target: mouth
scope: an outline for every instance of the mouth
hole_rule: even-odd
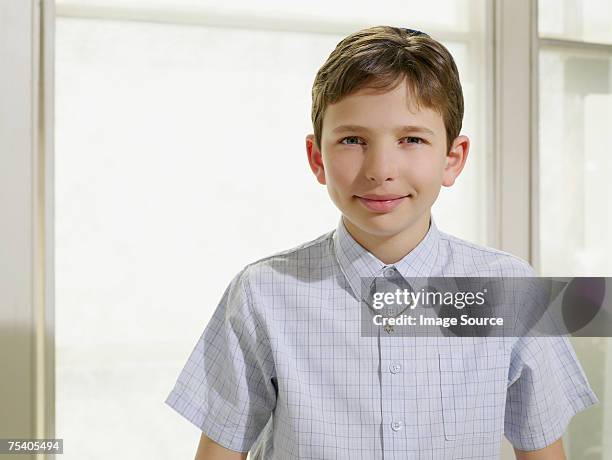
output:
[[[367,209],[373,212],[382,213],[390,212],[407,199],[413,196],[409,194],[407,195],[372,195],[356,196],[362,205]]]

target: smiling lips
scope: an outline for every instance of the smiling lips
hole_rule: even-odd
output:
[[[409,195],[401,195],[390,194],[386,195],[369,195],[357,196],[360,202],[370,211],[383,213],[391,211],[401,204]]]

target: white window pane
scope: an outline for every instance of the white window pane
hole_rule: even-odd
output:
[[[317,183],[307,165],[304,138],[310,131],[310,92],[316,72],[342,36],[60,18],[57,23],[56,96],[56,247],[57,433],[71,442],[64,456],[70,458],[193,458],[200,432],[162,404],[194,344],[203,330],[229,281],[246,263],[315,238],[335,227],[340,216],[323,187]],[[452,193],[443,192],[434,212],[442,229],[484,244],[484,198],[485,133],[483,44],[448,43],[458,62],[466,98],[464,129],[473,141],[469,164]],[[462,215],[455,214],[456,203],[461,203]],[[473,33],[483,34],[479,22]]]
[[[539,0],[539,32],[541,37],[575,40],[600,43],[612,43],[612,2],[608,0]]]
[[[609,256],[612,252],[612,186],[609,178],[612,173],[612,159],[609,153],[612,149],[612,102],[611,83],[612,67],[610,58],[600,55],[576,54],[569,51],[543,50],[541,54],[540,63],[541,80],[540,89],[540,255],[543,276],[580,276],[612,274],[612,262]]]
[[[555,49],[543,49],[540,54],[540,117],[539,206],[541,276],[610,276],[612,272],[610,257],[612,253],[612,186],[609,178],[612,173],[612,160],[609,153],[612,149],[612,98],[610,80],[612,60],[606,56]],[[569,459],[599,458],[611,441],[612,417],[608,408],[612,399],[612,369],[609,365],[612,354],[612,338],[601,338],[580,337],[571,339],[577,355],[601,404],[584,413],[578,414],[569,426],[565,440],[566,451]]]
[[[195,11],[207,9],[226,11],[251,11],[254,18],[288,13],[293,16],[318,17],[325,21],[365,22],[372,25],[383,24],[402,25],[406,27],[427,26],[442,29],[451,29],[455,32],[462,31],[466,32],[470,30],[470,14],[480,7],[482,0],[473,1],[467,0],[432,0],[425,2],[418,0],[386,0],[384,4],[367,0],[310,0],[306,2],[288,2],[284,0],[260,0],[255,3],[251,0],[234,0],[221,8],[220,0],[56,0],[59,7],[69,4],[71,8],[82,6],[130,9],[165,9]]]

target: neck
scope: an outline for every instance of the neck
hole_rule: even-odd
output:
[[[377,235],[366,232],[356,226],[343,216],[342,218],[346,228],[354,239],[367,250],[386,265],[393,264],[399,261],[414,249],[424,238],[429,230],[430,220],[430,212],[427,212],[416,221],[411,226],[396,234],[392,235]]]

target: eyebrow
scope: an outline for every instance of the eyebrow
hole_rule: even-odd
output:
[[[435,136],[434,132],[427,128],[422,126],[408,125],[402,126],[396,126],[395,129],[396,132],[417,132],[429,134]],[[345,131],[357,132],[361,131],[364,132],[371,132],[368,128],[362,126],[354,125],[342,125],[335,128],[332,132],[334,133],[347,132]]]

